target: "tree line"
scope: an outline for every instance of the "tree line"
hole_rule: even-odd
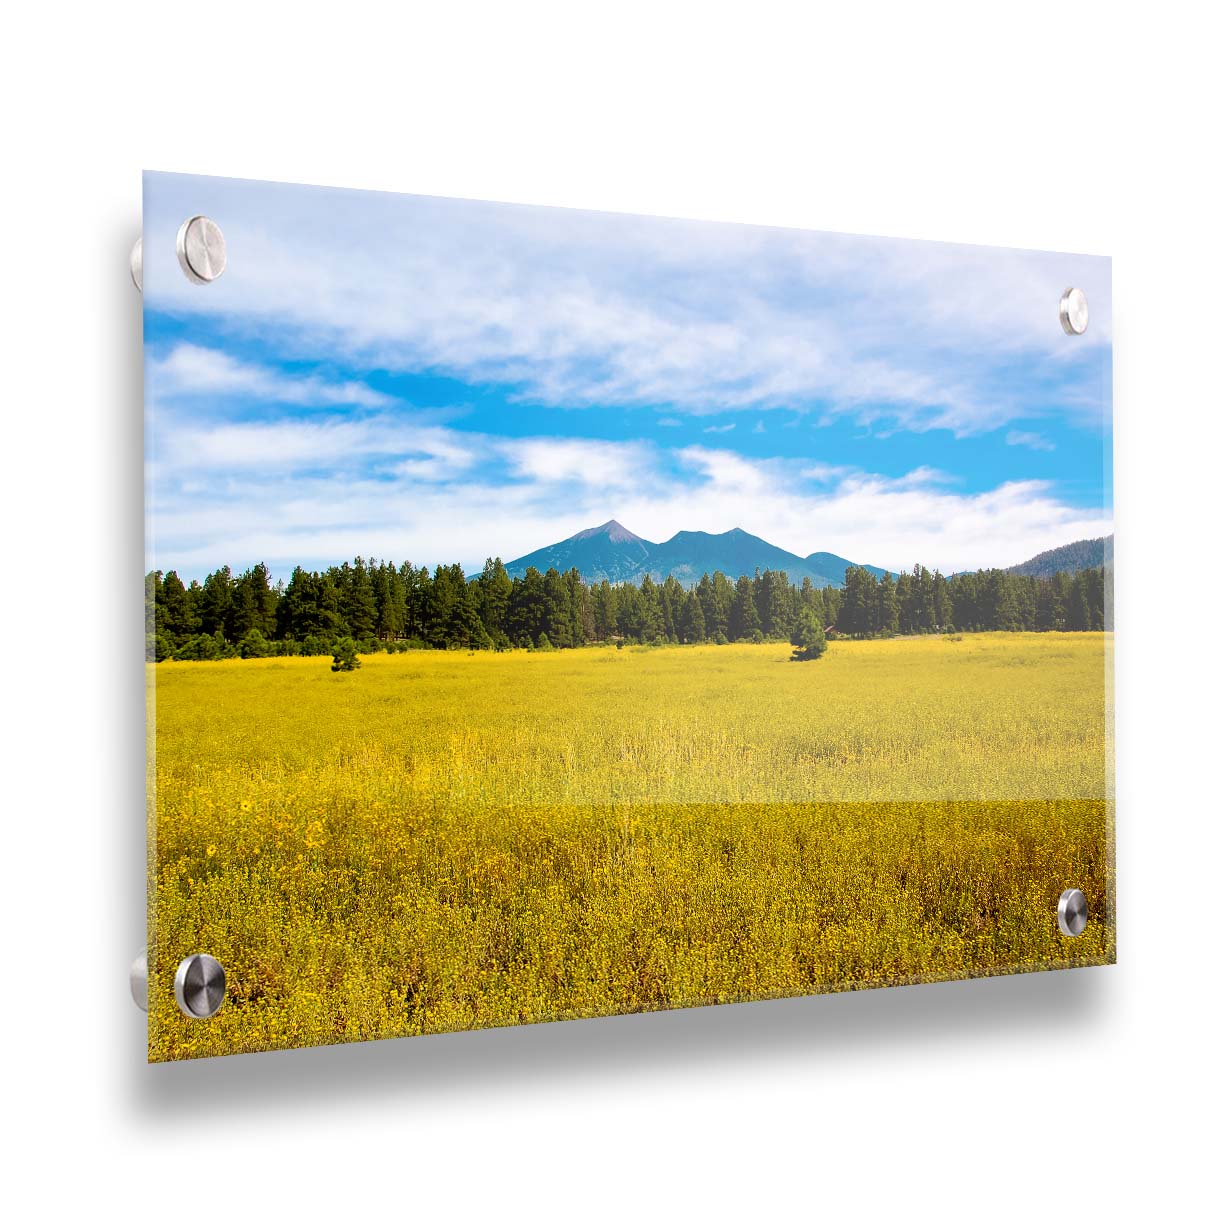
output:
[[[790,640],[811,622],[834,635],[865,637],[981,630],[1092,630],[1106,627],[1105,570],[1093,569],[1043,580],[992,569],[947,577],[917,565],[912,572],[879,578],[858,566],[846,570],[844,590],[815,587],[807,577],[796,587],[782,571],[765,570],[733,581],[723,573],[706,574],[689,589],[670,576],[661,583],[646,575],[638,584],[585,583],[577,571],[531,569],[511,579],[500,559],[489,559],[478,576],[469,579],[460,565],[429,567],[358,559],[317,572],[296,568],[288,582],[272,583],[268,568],[260,563],[236,575],[226,566],[185,585],[174,570],[146,575],[146,632],[150,659],[210,659],[301,654],[334,656],[338,644],[350,639],[361,653],[415,649],[561,649],[598,643],[682,643]]]

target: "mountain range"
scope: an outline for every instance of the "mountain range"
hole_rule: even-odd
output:
[[[752,576],[757,569],[783,571],[796,586],[808,577],[816,587],[842,587],[846,569],[856,563],[828,552],[815,552],[803,558],[738,528],[719,534],[682,530],[663,543],[654,543],[634,534],[614,519],[506,563],[510,577],[521,577],[530,566],[544,572],[552,566],[563,572],[575,567],[587,583],[639,581],[647,574],[659,583],[670,575],[687,587],[697,582],[703,574],[721,571],[733,580],[742,575]],[[878,578],[886,574],[883,568],[865,565]]]
[[[1077,541],[1052,550],[1043,552],[1023,563],[1008,568],[1008,572],[1031,577],[1046,578],[1060,572],[1075,573],[1088,568],[1113,567],[1113,534],[1105,537]]]
[[[768,569],[785,572],[792,583],[799,585],[808,577],[816,587],[843,587],[845,570],[856,563],[830,552],[814,552],[802,558],[738,528],[719,534],[682,530],[663,543],[655,543],[638,536],[613,519],[597,527],[593,527],[506,563],[510,577],[522,577],[530,566],[544,573],[552,566],[563,572],[575,567],[586,583],[640,581],[648,573],[657,583],[672,575],[686,587],[695,584],[703,574],[721,571],[731,579]],[[1058,572],[1075,573],[1087,568],[1112,565],[1113,536],[1078,541],[1037,555],[1024,563],[1009,567],[1007,572],[1036,577],[1049,577]],[[879,579],[888,571],[870,564],[861,566]]]

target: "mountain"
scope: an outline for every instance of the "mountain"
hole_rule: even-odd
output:
[[[508,563],[506,568],[511,577],[521,577],[529,567],[533,566],[543,573],[553,566],[563,573],[572,568],[577,568],[585,581],[598,583],[606,578],[610,583],[639,579],[646,570],[648,560],[657,546],[635,535],[613,519],[599,526],[584,530],[563,541],[540,549]]]
[[[670,574],[687,587],[694,584],[706,573],[721,571],[733,580],[742,575],[750,576],[758,569],[780,570],[787,573],[790,581],[798,585],[808,576],[816,586],[830,585],[830,580],[814,573],[803,559],[736,527],[726,533],[714,534],[698,531],[681,531],[665,543],[655,546],[650,558],[648,570],[654,580],[661,581]],[[841,585],[841,574],[833,584]]]
[[[1113,535],[1105,537],[1082,540],[1041,553],[1023,563],[1010,567],[1006,572],[1032,577],[1047,578],[1061,572],[1073,574],[1085,569],[1113,565]]]
[[[818,587],[843,585],[845,569],[853,563],[829,553],[814,553],[806,559],[737,528],[720,534],[683,530],[662,544],[655,544],[632,533],[614,519],[506,563],[510,577],[521,577],[530,566],[543,572],[553,566],[562,572],[575,567],[587,583],[639,581],[646,573],[659,583],[670,575],[686,586],[692,586],[703,574],[721,571],[733,581],[742,575],[751,576],[758,570],[784,571],[797,586],[807,577]],[[865,566],[878,578],[886,572],[878,567]]]
[[[816,552],[807,556],[804,560],[810,571],[823,577],[824,581],[819,583],[813,578],[814,585],[831,585],[841,588],[844,584],[845,571],[856,563],[831,553],[825,552]],[[878,579],[882,578],[890,571],[871,565],[860,566]]]

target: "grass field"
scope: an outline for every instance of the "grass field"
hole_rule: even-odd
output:
[[[150,666],[157,729],[151,773],[150,1059],[171,1059],[1113,960],[1106,778],[1106,638],[1100,634],[993,634],[832,644],[823,660],[794,665],[785,645],[603,649],[548,653],[415,653],[366,657],[359,672],[334,674],[319,657]],[[211,951],[228,969],[227,1005],[208,1023],[180,1016],[170,986],[177,961],[193,951]],[[1060,891],[1083,887],[1095,919],[1077,941],[1059,936],[1054,913]]]

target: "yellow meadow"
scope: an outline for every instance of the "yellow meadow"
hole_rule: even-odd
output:
[[[823,660],[794,664],[782,644],[495,653],[434,652],[365,656],[358,672],[332,673],[328,658],[299,658],[151,665],[157,724],[151,782],[150,1058],[158,1060],[517,1023],[1113,960],[1106,792],[1106,635],[1082,633],[832,642]],[[227,1003],[215,1019],[191,1022],[178,1013],[169,984],[179,959],[194,950],[215,954],[228,970]],[[1095,919],[1076,941],[1060,937],[1053,917],[1058,894],[1072,884],[1085,890]]]

